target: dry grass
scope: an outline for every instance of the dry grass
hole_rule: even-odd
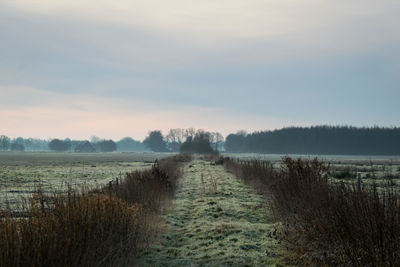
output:
[[[400,266],[400,195],[399,190],[389,179],[386,187],[378,189],[375,183],[363,185],[361,179],[351,184],[329,184],[328,175],[329,166],[316,160],[307,160],[283,158],[284,167],[280,170],[274,170],[270,164],[256,161],[248,162],[239,162],[225,159],[226,167],[251,184],[257,184],[259,189],[272,193],[276,213],[284,223],[286,236],[293,244],[299,259],[304,264],[316,264],[364,266]]]
[[[108,187],[103,189],[103,192],[112,195],[131,203],[139,203],[147,211],[157,212],[165,206],[174,194],[177,183],[177,179],[182,175],[181,164],[183,162],[191,161],[191,155],[177,155],[172,157],[155,162],[151,169],[147,170],[139,171],[128,173],[123,181],[116,180],[114,183],[110,183]]]
[[[51,196],[40,193],[24,201],[23,210],[24,217],[18,218],[13,218],[11,210],[0,211],[0,266],[124,266],[134,264],[136,254],[138,249],[147,243],[152,232],[149,228],[151,218],[173,197],[176,181],[180,175],[180,162],[189,158],[182,156],[175,156],[156,163],[151,170],[138,171],[127,174],[125,179],[112,183],[105,189],[77,192],[70,189],[67,194],[55,194]]]
[[[89,266],[108,265],[123,255],[128,254],[135,251],[140,233],[140,224],[139,220],[142,211],[140,206],[136,204],[130,204],[117,198],[104,195],[91,195],[87,193],[79,193],[71,192],[66,196],[54,196],[50,205],[42,195],[37,195],[25,204],[26,217],[16,219],[11,217],[10,213],[6,212],[0,222],[0,266]]]

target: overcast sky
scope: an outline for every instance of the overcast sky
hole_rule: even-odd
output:
[[[93,135],[116,139],[126,136],[143,139],[149,130],[192,127],[228,133],[243,129],[249,131],[280,128],[286,126],[306,126],[318,124],[368,126],[400,126],[400,1],[394,0],[146,0],[139,1],[130,0],[0,0],[0,133],[8,136],[75,138],[86,139]]]

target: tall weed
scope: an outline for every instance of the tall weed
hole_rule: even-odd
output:
[[[250,184],[256,184],[258,190],[270,193],[273,199],[274,209],[283,223],[288,240],[293,243],[303,264],[315,264],[366,266],[400,266],[400,195],[399,190],[389,179],[386,186],[379,189],[375,183],[364,185],[360,179],[352,183],[346,183],[333,184],[329,182],[329,166],[315,159],[311,160],[294,159],[286,157],[283,161],[283,168],[275,171],[270,163],[257,161],[242,162],[229,159],[225,159],[225,167]]]

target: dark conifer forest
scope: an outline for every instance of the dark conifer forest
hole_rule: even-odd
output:
[[[344,126],[315,126],[313,127],[290,127],[277,130],[256,132],[247,135],[242,133],[231,134],[226,137],[225,148],[227,152],[258,153],[299,154],[320,154],[343,155],[400,155],[400,128],[382,128],[378,127],[366,128],[360,128]]]

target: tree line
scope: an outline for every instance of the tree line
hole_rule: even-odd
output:
[[[107,140],[94,136],[90,140],[72,140],[68,138],[64,139],[52,139],[48,140],[29,138],[24,138],[20,137],[12,139],[4,135],[0,135],[0,151],[53,151],[64,152],[68,151],[79,152],[102,152],[125,151],[144,151],[148,150],[142,142],[135,140],[130,137],[126,137],[116,142],[112,140]]]
[[[25,151],[23,150],[41,151],[48,150],[48,141],[39,139],[29,138],[25,139],[21,137],[16,138],[12,139],[4,135],[0,135],[0,150],[3,151],[11,150],[12,151]]]
[[[201,129],[196,131],[194,128],[190,128],[186,129],[177,128],[175,129],[170,129],[167,135],[163,136],[162,132],[159,130],[150,131],[148,135],[143,142],[150,150],[157,152],[173,152],[196,153],[216,153],[223,147],[224,137],[218,132],[209,132]]]
[[[228,135],[226,139],[218,132],[211,132],[192,128],[184,129],[180,128],[170,129],[165,136],[160,130],[151,130],[143,142],[126,137],[116,142],[112,140],[105,140],[98,137],[93,137],[89,140],[82,140],[58,139],[46,140],[20,137],[12,139],[4,135],[0,135],[0,150],[5,151],[9,150],[18,151],[28,150],[33,151],[44,151],[48,150],[59,151],[94,152],[132,151],[176,152],[197,153],[213,153],[220,151],[239,153],[300,154],[316,154],[325,155],[329,154],[346,155],[400,155],[400,128],[394,127],[368,127],[334,126],[315,126],[311,127],[291,127],[269,131],[259,131],[248,134],[243,131]]]
[[[325,155],[329,154],[338,155],[400,155],[400,128],[395,127],[391,128],[385,127],[364,127],[360,128],[348,126],[315,126],[313,127],[292,127],[269,131],[261,131],[248,134],[242,131],[235,134],[230,134],[226,137],[225,148],[226,152],[243,153],[300,154],[317,154]]]
[[[192,128],[185,129],[179,128],[169,130],[165,136],[158,130],[150,131],[148,135],[143,142],[135,140],[129,137],[126,137],[116,142],[112,140],[105,140],[95,136],[88,140],[54,139],[46,140],[29,138],[25,139],[21,137],[12,139],[4,135],[0,135],[0,150],[5,151],[22,151],[26,150],[31,151],[53,151],[64,152],[68,151],[79,152],[94,152],[133,151],[175,152],[196,153],[214,153],[219,150],[223,149],[224,137],[218,132],[211,132],[203,130],[196,130]]]

